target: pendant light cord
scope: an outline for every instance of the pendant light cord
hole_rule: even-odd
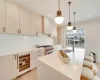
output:
[[[58,10],[60,10],[60,0],[58,0]]]
[[[69,6],[69,23],[70,21],[70,6],[71,2],[68,2]]]
[[[74,14],[74,28],[75,26],[75,16],[76,12],[72,13]]]

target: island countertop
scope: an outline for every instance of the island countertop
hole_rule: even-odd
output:
[[[43,57],[40,57],[38,60],[43,63],[49,66],[60,73],[67,77],[71,80],[80,80],[81,73],[83,64],[84,57],[85,53],[84,49],[82,49],[76,48],[74,54],[73,52],[67,53],[71,59],[71,62],[68,64],[63,63],[60,58],[58,54],[58,52],[53,53]]]

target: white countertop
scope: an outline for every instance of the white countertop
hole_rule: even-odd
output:
[[[70,63],[68,64],[63,63],[59,57],[59,56],[56,51],[56,53],[53,53],[43,57],[40,57],[39,60],[45,64],[51,67],[57,71],[68,77],[73,80],[80,80],[80,77],[82,69],[83,62],[85,53],[84,49],[75,49],[75,52],[73,56],[73,52],[69,53],[67,53],[70,57],[72,59]]]
[[[18,49],[14,50],[11,50],[11,53],[10,51],[8,52],[5,51],[5,52],[0,53],[0,56],[4,56],[9,55],[22,53],[26,52],[30,52],[31,51],[45,49],[43,48],[34,48],[36,47],[32,48],[20,49],[16,50]]]

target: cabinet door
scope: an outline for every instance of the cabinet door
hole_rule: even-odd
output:
[[[54,23],[52,26],[52,28],[51,33],[52,31],[51,36],[54,38],[58,37],[57,36],[57,27]]]
[[[36,29],[37,31],[36,27],[37,29],[36,23],[37,25],[36,20],[36,15],[32,13],[30,15],[30,31],[29,29],[30,35],[36,35]]]
[[[17,5],[10,2],[7,2],[6,5],[6,32],[9,33],[18,34],[19,24],[19,7]]]
[[[35,51],[32,51],[31,56],[31,69],[38,67],[37,66],[37,60],[38,56],[37,55],[37,51],[33,50]]]
[[[5,4],[4,0],[0,0],[0,32],[3,32],[3,27],[5,27]]]
[[[30,21],[29,23],[30,19],[30,13],[26,10],[22,8],[20,8],[20,26],[21,34],[29,35],[29,25]]]
[[[44,33],[46,34],[50,34],[51,29],[50,26],[50,22],[48,18],[44,17]]]
[[[15,77],[14,66],[15,63],[14,62],[15,58],[14,55],[10,55],[8,56],[4,56],[0,57],[0,70],[1,80],[11,80]]]
[[[37,22],[37,30],[38,36],[41,36],[42,34],[42,16],[38,15],[37,16],[37,20],[36,18]]]

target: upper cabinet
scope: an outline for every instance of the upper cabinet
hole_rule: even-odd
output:
[[[42,34],[42,16],[39,15],[35,13],[31,13],[30,16],[30,31],[29,31],[31,35],[38,35],[38,36]]]
[[[6,31],[7,33],[18,34],[19,24],[19,7],[17,5],[10,2],[6,2]]]
[[[44,18],[44,34],[48,34],[52,36],[50,37],[55,37],[53,38],[57,37],[57,25],[54,23],[52,23],[54,22],[49,19],[45,17]]]
[[[30,35],[36,35],[36,19],[35,21],[36,17],[33,13],[30,13],[30,27],[29,31]]]
[[[13,34],[17,34],[28,35],[32,35],[41,36],[42,34],[43,33],[49,35],[51,36],[49,37],[56,37],[57,33],[56,35],[57,30],[56,32],[56,26],[53,22],[53,21],[48,18],[42,16],[36,13],[29,11],[24,8],[20,7],[17,3],[16,5],[15,3],[8,0],[0,0],[0,32],[3,32]]]
[[[44,17],[44,34],[51,34],[51,27],[50,20],[48,18]]]
[[[37,24],[36,28],[37,26],[37,30],[35,31],[37,31],[37,35],[40,36],[41,36],[42,32],[42,16],[40,15],[36,15],[37,19],[36,17]]]
[[[0,32],[5,32],[5,1],[4,0],[0,0]]]
[[[29,31],[30,21],[30,12],[23,8],[20,8],[20,34],[29,35]]]

